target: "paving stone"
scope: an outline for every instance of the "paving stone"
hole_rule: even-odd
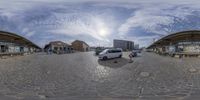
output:
[[[144,52],[140,57],[135,57],[133,63],[129,63],[129,52],[125,52],[122,58],[113,59],[105,61],[99,61],[97,56],[92,55],[95,52],[80,52],[82,53],[77,53],[62,55],[55,55],[35,54],[27,56],[23,56],[1,60],[0,61],[1,64],[0,69],[0,77],[2,84],[0,84],[0,87],[6,87],[5,90],[10,92],[14,96],[20,93],[30,92],[31,93],[40,93],[40,95],[32,96],[36,100],[39,98],[42,99],[49,99],[64,98],[70,98],[78,100],[91,100],[100,99],[98,100],[107,99],[113,99],[126,100],[134,98],[142,97],[138,99],[150,99],[154,100],[159,99],[168,99],[182,97],[186,97],[190,94],[195,97],[200,94],[198,90],[200,87],[200,74],[194,72],[198,71],[200,63],[198,59],[179,59],[168,57],[160,56],[153,53],[148,53]],[[27,95],[22,95],[27,99],[32,95],[27,93]],[[0,95],[1,94],[5,95],[5,91],[0,91]],[[116,61],[118,63],[112,63]]]
[[[37,96],[41,99],[46,99],[48,97],[44,95],[39,95]]]
[[[148,77],[150,74],[147,72],[142,72],[141,71],[140,76],[144,77]]]
[[[7,59],[9,57],[5,56],[0,57],[3,59]]]
[[[191,68],[190,67],[189,72],[193,73],[197,72],[197,69],[193,68]]]

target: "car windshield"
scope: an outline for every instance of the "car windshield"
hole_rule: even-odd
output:
[[[0,100],[200,100],[200,0],[0,0]]]
[[[107,53],[108,49],[106,49],[101,52],[102,53],[104,54]]]

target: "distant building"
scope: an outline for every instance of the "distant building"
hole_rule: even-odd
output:
[[[90,49],[89,45],[83,41],[79,40],[75,40],[75,41],[71,43],[73,48],[74,48],[74,50],[79,51],[86,52],[84,51],[89,51]]]
[[[115,40],[117,39],[113,40],[113,44],[114,48],[121,48],[125,51],[129,50],[133,50],[134,48],[134,42],[133,41],[121,40]]]
[[[95,46],[91,47],[90,46],[90,51],[95,51],[97,47],[93,47]]]
[[[52,51],[54,53],[60,54],[69,53],[73,52],[73,48],[68,44],[61,41],[53,41],[49,43],[50,44],[45,45],[44,49],[47,53],[49,50]]]
[[[139,44],[135,44],[134,47],[134,49],[139,49]]]
[[[0,56],[3,55],[9,55],[13,54],[11,55],[18,54],[31,53],[36,52],[41,50],[41,48],[32,42],[25,38],[16,34],[8,32],[2,31],[0,31]]]

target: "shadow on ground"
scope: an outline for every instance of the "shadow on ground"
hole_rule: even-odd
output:
[[[129,63],[129,59],[123,58],[117,58],[113,59],[103,60],[98,60],[98,63],[103,66],[114,68],[118,68],[122,67],[127,64]]]

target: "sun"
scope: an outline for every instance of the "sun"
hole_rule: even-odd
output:
[[[104,35],[105,37],[108,33],[106,29],[100,29],[99,31],[99,35],[104,37]]]

